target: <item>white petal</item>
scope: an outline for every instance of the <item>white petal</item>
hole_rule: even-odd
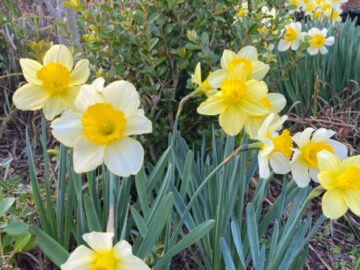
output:
[[[278,50],[282,52],[283,51],[285,51],[289,49],[291,44],[291,43],[285,40],[286,39],[281,39],[278,45]]]
[[[318,54],[319,50],[319,48],[315,48],[311,46],[307,49],[307,50],[310,55],[314,55]]]
[[[106,165],[114,174],[125,177],[136,174],[141,168],[143,163],[144,153],[143,147],[139,142],[134,139],[127,137],[125,137],[108,144],[106,151],[104,160]]]
[[[336,134],[336,132],[332,130],[330,130],[323,128],[319,128],[321,129],[317,129],[313,134],[311,141],[314,142],[323,142],[327,140],[331,137]]]
[[[273,152],[269,158],[270,164],[275,173],[280,174],[286,174],[290,172],[290,170],[289,159],[282,154],[278,152]]]
[[[272,112],[271,114],[268,115],[262,124],[258,132],[258,136],[259,138],[264,137],[266,137],[268,132],[268,128],[272,122],[275,116]]]
[[[29,84],[41,85],[42,83],[42,81],[41,80],[37,78],[37,73],[42,67],[42,65],[38,62],[34,60],[25,58],[21,58],[19,62],[24,76],[27,82],[31,83]]]
[[[105,149],[105,145],[98,145],[94,143],[89,141],[85,136],[82,136],[77,139],[74,146],[74,170],[78,173],[88,172],[94,170],[98,166],[102,164],[104,157]]]
[[[70,107],[66,104],[66,102],[62,96],[54,95],[50,97],[49,97],[45,103],[43,109],[44,115],[47,120],[51,120],[56,116],[60,114]]]
[[[81,120],[82,114],[74,112],[71,112],[57,119],[56,119],[51,123],[52,133],[55,138],[66,146],[69,147],[73,147],[77,138],[83,135],[83,127],[81,123]]]
[[[47,51],[43,60],[45,66],[49,63],[55,63],[55,62],[59,63],[64,66],[70,71],[72,70],[73,63],[73,59],[72,55],[70,51],[66,46],[62,45],[54,45]]]
[[[258,158],[259,168],[259,172],[260,178],[266,179],[269,178],[270,174],[270,171],[268,163],[268,159],[267,157],[263,157],[259,155]]]
[[[322,48],[321,46],[319,50],[322,55],[325,55],[328,51],[328,50],[324,45]]]
[[[152,123],[149,119],[144,116],[144,111],[142,110],[137,110],[126,117],[126,123],[125,127],[124,134],[129,136],[131,135],[140,134],[151,133],[152,131]]]
[[[82,246],[77,247],[70,255],[68,259],[65,263],[61,265],[61,270],[85,270],[89,269],[94,258],[94,252],[90,249],[84,246],[84,245],[80,245]]]
[[[290,166],[292,175],[294,180],[299,187],[303,188],[308,186],[310,181],[309,171],[309,168],[307,164],[301,161],[297,161],[299,160],[290,162]]]
[[[221,85],[225,79],[229,76],[229,72],[227,70],[223,69],[220,69],[215,71],[209,76],[209,80],[208,81],[210,86],[214,88],[220,88]]]
[[[335,155],[339,157],[342,160],[347,157],[347,153],[348,151],[347,147],[343,144],[335,140],[330,139],[325,142],[325,143],[330,145],[334,151]]]
[[[100,103],[104,102],[104,98],[103,97],[92,85],[85,84],[80,87],[80,90],[75,100],[74,104],[77,110],[81,112],[85,113],[88,107],[95,104],[96,103]]]
[[[41,109],[44,105],[49,96],[48,92],[43,88],[39,86],[28,84],[25,85],[16,90],[13,96],[13,102],[18,109],[23,110],[36,110]]]
[[[333,36],[330,37],[326,39],[325,40],[325,45],[330,46],[332,46],[333,45],[335,40]]]
[[[300,41],[296,40],[292,42],[291,45],[291,49],[294,50],[298,50],[299,46],[299,42]]]
[[[327,35],[328,30],[325,28],[321,30],[321,33],[325,38]]]
[[[78,85],[84,84],[87,80],[90,74],[89,63],[89,61],[85,59],[81,59],[83,60],[78,61],[74,69],[71,73],[70,81],[69,86]]]
[[[140,103],[139,95],[134,86],[134,85],[129,82],[121,80],[123,81],[117,81],[113,82],[103,89],[103,94],[106,102],[113,104],[114,109],[121,110],[126,116],[135,111],[139,107]]]
[[[303,132],[299,132],[297,133],[292,137],[294,142],[300,147],[301,147],[310,141],[310,137],[312,133],[315,130],[312,128],[306,128]]]
[[[93,232],[89,233],[85,233],[82,237],[87,244],[96,252],[106,252],[112,250],[113,244],[113,239],[114,235],[113,233],[99,232]]]
[[[269,156],[274,149],[274,145],[272,141],[272,140],[269,139],[264,137],[265,138],[258,138],[256,139],[263,143],[263,145],[262,149],[259,153],[259,156],[265,157]]]
[[[319,182],[318,178],[319,170],[315,168],[310,167],[309,170],[310,178],[316,182]]]
[[[102,92],[104,88],[105,80],[104,78],[100,77],[98,78],[96,78],[91,84],[98,92]]]
[[[129,243],[123,240],[120,241],[120,242],[115,245],[114,250],[115,255],[120,259],[120,265],[118,265],[117,270],[150,270],[150,268],[141,260],[132,254],[131,247]]]

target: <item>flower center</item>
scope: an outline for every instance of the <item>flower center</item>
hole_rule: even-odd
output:
[[[327,3],[326,3],[322,6],[322,10],[325,11],[330,8],[332,8],[331,4]]]
[[[298,6],[298,1],[296,0],[290,0],[289,5],[293,5]]]
[[[241,97],[245,96],[247,92],[247,88],[246,84],[242,81],[237,79],[227,79],[229,80],[224,80],[223,84],[221,86],[221,91],[222,93],[229,103],[235,104],[239,102],[241,98]]]
[[[334,152],[333,148],[329,145],[328,145],[323,142],[309,142],[309,143],[299,149],[301,152],[304,159],[310,166],[314,168],[318,168],[318,166],[317,153],[323,151],[321,150],[326,150],[332,153],[334,153]]]
[[[292,41],[296,40],[297,38],[297,33],[294,28],[289,28],[291,27],[287,28],[286,29],[286,33],[284,35],[284,39],[291,42]]]
[[[268,98],[266,97],[264,98],[259,101],[265,108],[269,109],[270,112],[271,110],[271,104]]]
[[[120,110],[115,110],[111,104],[107,103],[98,103],[88,107],[87,110],[81,119],[83,127],[84,133],[89,140],[90,141],[96,144],[107,144],[117,139],[119,139],[123,136],[123,132],[125,128],[126,120],[124,113]]]
[[[311,4],[310,4],[306,6],[306,11],[310,12],[314,10],[314,6]]]
[[[293,149],[293,141],[291,136],[289,130],[285,129],[280,136],[276,137],[270,138],[272,141],[274,145],[274,146],[273,152],[278,152],[282,153],[285,157],[290,158],[293,152],[292,147]]]
[[[319,48],[323,46],[325,42],[325,39],[323,35],[319,34],[315,34],[312,38],[311,41],[311,45],[315,48]]]
[[[53,63],[49,63],[41,68],[37,73],[36,75],[38,79],[39,79],[43,82],[42,85],[50,94],[59,94],[63,92],[67,87],[70,81],[70,71],[64,66],[59,63],[55,62]]]
[[[351,165],[341,174],[337,177],[337,186],[342,189],[344,190],[351,189],[355,189],[360,191],[360,168],[356,166]]]
[[[94,258],[92,263],[90,267],[86,270],[116,270],[116,268],[120,261],[115,255],[112,249],[111,251],[103,252],[97,252],[94,254]]]
[[[233,72],[236,66],[240,64],[244,64],[245,66],[246,75],[249,76],[251,73],[253,66],[250,61],[246,58],[244,57],[240,57],[242,58],[235,58],[229,63],[228,70],[231,74]]]

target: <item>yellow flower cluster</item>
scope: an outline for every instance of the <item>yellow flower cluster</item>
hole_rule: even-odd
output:
[[[101,78],[96,79],[91,85],[84,84],[88,79],[90,73],[88,60],[80,60],[73,69],[73,58],[69,49],[63,45],[53,45],[45,55],[42,64],[30,59],[21,59],[20,63],[24,76],[28,83],[20,88],[14,93],[13,100],[16,107],[22,110],[34,110],[43,109],[46,119],[53,120],[51,126],[54,137],[67,146],[74,148],[74,168],[77,173],[87,172],[95,169],[103,163],[115,174],[122,176],[127,176],[138,173],[142,165],[144,153],[142,145],[130,136],[152,132],[152,122],[145,117],[143,110],[139,109],[140,101],[138,93],[131,83],[124,81],[116,81],[104,87],[105,80]],[[53,119],[63,112],[60,118]]]
[[[347,1],[345,0],[289,0],[288,5],[296,6],[297,7],[296,11],[304,11],[305,15],[309,15],[315,20],[321,20],[324,18],[328,18],[334,22],[341,21],[340,13],[342,13],[341,4]]]
[[[244,128],[251,139],[257,140],[260,150],[258,156],[259,172],[260,178],[267,178],[271,176],[270,167],[276,174],[286,174],[291,172],[293,179],[299,187],[307,187],[311,179],[321,184],[327,191],[323,197],[323,213],[330,218],[337,218],[343,215],[349,207],[356,214],[360,214],[360,178],[350,176],[360,174],[360,156],[347,158],[347,149],[345,145],[331,138],[336,132],[322,128],[316,130],[309,128],[292,136],[287,129],[282,130],[283,123],[287,120],[287,116],[279,116],[278,114],[284,107],[286,103],[284,96],[276,93],[268,93],[268,89],[263,79],[268,71],[269,66],[258,60],[257,49],[251,46],[246,46],[237,53],[225,49],[221,61],[221,68],[212,72],[206,80],[212,92],[210,94],[204,90],[208,97],[197,109],[200,114],[209,115],[219,115],[219,123],[227,135],[238,135]],[[202,86],[200,74],[196,75],[200,80],[198,84]],[[200,72],[198,66],[195,74]],[[337,202],[335,206],[332,201]],[[332,165],[328,164],[331,160]]]

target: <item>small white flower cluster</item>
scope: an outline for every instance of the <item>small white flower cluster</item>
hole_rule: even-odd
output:
[[[324,55],[328,52],[327,46],[332,46],[334,43],[334,36],[326,37],[329,31],[325,28],[321,30],[314,27],[310,29],[307,33],[302,31],[302,26],[300,22],[294,22],[289,24],[285,28],[285,32],[283,36],[278,45],[278,51],[285,51],[290,48],[293,50],[298,50],[301,42],[303,42],[306,36],[310,37],[309,38],[310,45],[307,50],[310,55],[315,55],[319,53],[319,52]]]

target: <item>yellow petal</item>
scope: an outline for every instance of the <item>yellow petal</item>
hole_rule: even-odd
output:
[[[126,122],[125,129],[123,133],[128,136],[138,134],[152,133],[152,123],[149,119],[145,117],[144,112],[143,110],[137,110],[137,111],[131,114],[126,118]]]
[[[320,184],[326,189],[328,190],[333,189],[336,187],[336,175],[329,171],[320,171],[318,175],[318,179]]]
[[[244,116],[242,112],[238,107],[234,105],[229,105],[224,111],[220,113],[219,122],[220,125],[224,130],[226,134],[233,136],[237,135],[242,129],[244,125],[245,120]]]
[[[344,193],[344,197],[347,204],[353,213],[354,213],[359,216],[360,216],[360,191],[356,190],[345,190]]]
[[[129,82],[121,80],[122,81],[117,81],[113,82],[104,88],[103,93],[104,98],[106,102],[113,104],[114,109],[121,110],[126,116],[131,113],[137,110],[140,104],[139,95],[134,86],[134,85]]]
[[[16,107],[21,110],[36,110],[41,109],[44,105],[49,96],[48,92],[43,88],[42,87],[29,84],[27,84],[23,86],[16,90],[13,96],[13,101]]]
[[[345,158],[342,162],[340,166],[342,168],[339,170],[343,171],[346,170],[349,166],[353,166],[360,167],[360,155],[355,155],[357,156],[353,156]]]
[[[335,190],[330,190],[325,193],[322,198],[322,209],[325,216],[331,219],[336,219],[344,215],[346,212],[348,208],[344,198],[344,194],[342,191],[334,189]]]
[[[335,173],[337,173],[338,172],[340,167],[341,161],[337,156],[329,152],[329,151],[324,150],[318,153],[317,152],[317,157],[319,169],[321,171],[329,171]]]
[[[269,113],[269,110],[262,105],[259,101],[245,97],[240,101],[239,106],[243,112],[251,116],[263,116]]]
[[[284,96],[284,95],[277,93],[269,93],[268,95],[267,93],[267,98],[269,101],[271,105],[271,112],[278,113],[284,108],[286,104],[286,100]]]
[[[247,90],[247,97],[254,99],[260,100],[266,97],[267,97],[268,90],[267,85],[262,81],[250,80],[246,82]]]
[[[257,50],[254,46],[245,46],[237,53],[237,57],[244,57],[251,61],[251,62],[257,60],[258,57]]]
[[[258,133],[259,130],[262,124],[265,119],[264,117],[248,116],[246,121],[245,128],[245,129],[247,133],[251,139],[255,139],[257,137]]]
[[[65,115],[63,113],[63,116],[59,118],[54,120],[51,124],[52,132],[53,136],[59,141],[65,145],[69,147],[73,147],[78,137],[83,136],[83,127],[81,123],[81,119],[82,115],[81,113],[77,113],[73,112]]]
[[[73,58],[71,53],[69,49],[64,45],[54,45],[47,51],[44,57],[43,61],[44,66],[45,65],[49,63],[53,63],[56,62],[61,64],[66,67],[69,71],[71,71],[73,66]]]
[[[69,86],[79,85],[84,84],[87,80],[90,74],[89,63],[89,61],[85,59],[81,59],[83,60],[78,61],[74,69],[71,73],[70,77],[70,81]]]
[[[223,54],[221,58],[221,67],[226,70],[228,69],[228,66],[231,61],[232,60],[237,57],[236,53],[230,50],[226,50],[228,49],[224,50]]]
[[[229,76],[229,72],[227,70],[223,69],[220,69],[215,71],[209,76],[209,80],[208,81],[210,86],[214,88],[220,88],[221,85],[225,79]]]
[[[262,80],[266,75],[270,68],[270,66],[259,61],[255,61],[251,63],[253,64],[253,66],[252,71],[249,77],[249,79]]]
[[[62,96],[56,95],[52,95],[54,96],[49,97],[45,103],[43,109],[44,115],[47,120],[51,120],[56,116],[60,114],[68,108],[66,102]]]
[[[61,265],[61,270],[85,270],[89,269],[93,260],[94,252],[90,249],[84,246],[84,245],[80,245],[82,246],[77,247],[70,255],[66,262],[65,263]]]
[[[74,146],[74,168],[75,172],[80,173],[86,172],[94,170],[98,166],[102,164],[104,157],[105,149],[105,145],[98,145],[89,141],[85,136],[84,136],[77,139]]]
[[[208,115],[216,115],[220,113],[226,109],[228,105],[226,102],[222,97],[220,93],[214,95],[209,97],[206,101],[202,102],[198,108],[197,107],[197,111],[199,114]]]
[[[66,105],[67,108],[75,109],[75,105],[74,103],[78,95],[80,90],[80,86],[78,84],[77,86],[73,86],[69,87],[62,93],[62,97],[64,98]]]
[[[90,247],[92,249],[96,252],[106,252],[112,250],[113,244],[113,239],[114,235],[113,233],[97,232],[90,232],[92,233],[87,233],[82,236],[84,240]]]
[[[23,73],[24,76],[27,82],[34,85],[41,85],[42,83],[42,81],[41,80],[37,78],[37,73],[42,67],[42,65],[38,62],[34,60],[25,58],[21,58],[20,61],[20,65],[22,69]]]
[[[123,137],[122,139],[113,141],[113,142],[107,145],[107,147],[104,159],[106,166],[115,174],[120,176],[127,177],[130,175],[134,175],[141,169],[143,162],[144,155],[144,151],[142,146],[139,142],[134,139],[127,137]]]

